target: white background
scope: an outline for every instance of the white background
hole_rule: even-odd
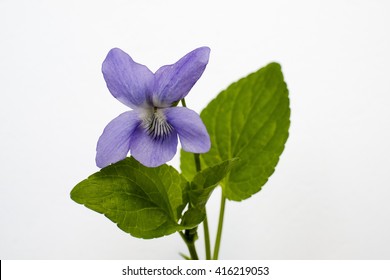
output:
[[[179,259],[178,252],[188,252],[178,235],[152,240],[136,239],[121,231],[105,217],[73,202],[68,195],[75,184],[98,170],[94,162],[96,142],[106,124],[127,108],[112,97],[106,87],[100,68],[109,48],[119,47],[155,72],[161,65],[172,63],[194,48],[205,45],[213,50],[208,67],[187,98],[188,106],[200,112],[215,95],[236,80],[273,61],[281,63],[290,94],[292,111],[290,137],[275,173],[260,193],[242,203],[228,202],[220,258],[225,259],[390,259],[390,190],[389,177],[390,155],[390,78],[390,2],[384,0],[360,1],[142,1],[118,0],[102,1],[0,0],[0,259]],[[211,232],[215,236],[220,191],[215,191],[208,209]],[[198,250],[203,256],[203,243],[198,241]],[[179,167],[177,156],[170,164]]]

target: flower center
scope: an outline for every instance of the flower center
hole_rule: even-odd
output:
[[[148,114],[148,115],[144,120],[143,124],[149,136],[151,136],[153,140],[163,140],[167,138],[171,133],[173,129],[173,128],[166,120],[166,118],[162,111],[157,108],[154,108],[153,111]]]

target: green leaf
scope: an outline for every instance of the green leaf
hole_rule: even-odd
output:
[[[239,158],[234,158],[236,159],[227,160],[221,163],[211,167],[204,169],[195,175],[195,176],[190,184],[189,198],[191,205],[199,209],[204,209],[205,206],[212,192],[224,178],[229,172],[235,164],[239,162]]]
[[[201,209],[193,207],[191,207],[183,214],[181,225],[182,225],[188,228],[194,228],[200,224],[205,218],[206,214],[205,209]]]
[[[218,185],[221,180],[228,174],[234,164],[238,162],[238,159],[231,159],[233,160],[228,160],[221,163],[212,167],[207,168],[197,173],[193,180],[190,184],[189,194],[190,206],[183,216],[182,220],[182,224],[191,227],[197,226],[199,224],[204,220],[206,214],[205,207],[208,200],[210,196],[213,191]]]
[[[100,171],[92,175],[87,179],[75,186],[71,193],[71,198],[78,203],[83,204],[87,207],[99,213],[103,214],[112,221],[117,224],[120,229],[136,237],[145,238],[155,238],[170,234],[187,227],[178,224],[183,210],[188,203],[188,192],[187,194],[188,183],[175,169],[167,165],[163,165],[156,168],[148,168],[142,165],[132,158],[128,158],[104,168]]]
[[[288,90],[283,78],[280,65],[276,63],[271,63],[265,67],[232,84],[218,95],[201,113],[201,117],[205,124],[210,135],[212,146],[209,152],[200,156],[202,167],[210,167],[226,160],[238,157],[239,161],[221,183],[224,195],[229,199],[238,201],[248,198],[259,191],[273,173],[288,137],[290,110],[289,105]],[[196,172],[191,154],[181,151],[181,167],[183,175],[189,180],[195,176]]]

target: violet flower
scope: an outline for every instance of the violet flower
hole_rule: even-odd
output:
[[[210,148],[210,139],[204,124],[197,113],[185,107],[176,107],[177,103],[185,97],[202,74],[208,62],[210,49],[206,47],[201,47],[190,52],[174,64],[163,66],[153,74],[146,66],[136,63],[128,54],[117,48],[110,50],[102,66],[102,71],[109,90],[114,97],[133,110],[125,112],[114,119],[106,126],[98,141],[97,146],[96,162],[97,166],[102,168],[125,158],[129,152],[137,160],[145,166],[154,167],[161,165],[173,158],[177,151],[178,137],[184,150],[195,153],[206,153]]]

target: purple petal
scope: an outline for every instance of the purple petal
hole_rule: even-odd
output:
[[[144,165],[148,167],[156,167],[161,165],[167,162],[173,158],[176,153],[178,141],[176,132],[172,131],[165,139],[161,140],[154,140],[145,130],[142,126],[139,126],[137,130],[134,132],[131,144],[131,155],[137,160]]]
[[[179,136],[182,148],[186,151],[196,153],[204,153],[209,151],[211,145],[209,136],[207,131],[199,115],[195,112],[187,108],[181,107],[174,107],[170,108],[164,109],[164,113],[167,119],[167,122],[174,127],[177,132]]]
[[[134,62],[129,55],[118,48],[110,50],[102,66],[102,71],[108,88],[112,95],[121,102],[133,109],[141,106],[150,100],[149,96],[150,96],[153,89],[154,79],[154,74],[145,66]]]
[[[180,100],[187,95],[190,90],[202,74],[208,62],[210,50],[208,47],[202,47],[197,49],[196,49],[186,55],[173,65],[166,65],[157,70],[155,74],[155,86],[153,96],[153,102],[156,107],[168,107],[173,103]]]
[[[108,165],[119,161],[125,158],[130,148],[130,143],[134,130],[138,127],[141,122],[138,115],[135,111],[130,111],[121,114],[110,122],[105,128],[103,132],[98,141],[96,151],[97,151],[96,158],[96,163],[98,167],[102,168]]]

